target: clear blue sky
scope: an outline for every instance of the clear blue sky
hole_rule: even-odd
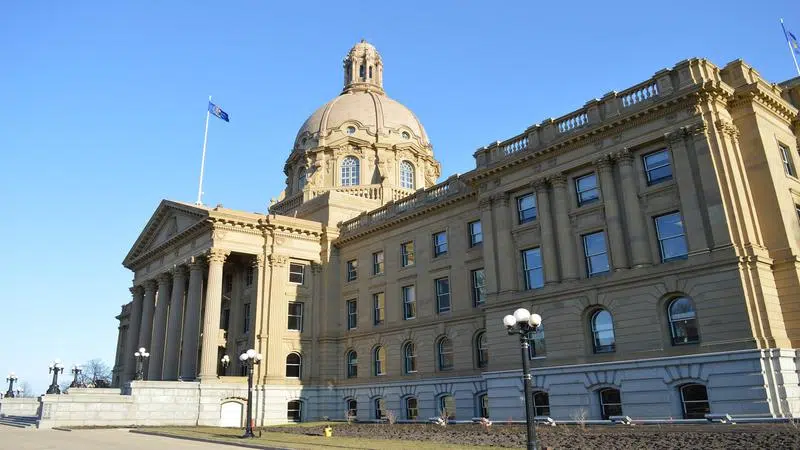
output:
[[[562,115],[611,90],[622,90],[687,57],[703,56],[720,65],[741,57],[774,83],[795,75],[778,20],[782,14],[793,33],[800,36],[800,13],[796,1],[786,0],[730,8],[731,2],[509,2],[349,2],[185,1],[181,2],[35,1],[4,2],[0,7],[0,169],[2,255],[0,262],[0,376],[12,370],[41,394],[49,383],[48,362],[57,356],[69,364],[99,357],[113,365],[120,305],[130,300],[131,274],[120,263],[161,199],[195,200],[207,95],[211,95],[230,114],[232,122],[212,121],[209,136],[204,203],[261,212],[283,187],[282,167],[298,128],[310,113],[341,91],[341,60],[352,45],[363,37],[375,44],[384,58],[387,94],[410,107],[425,125],[445,176],[473,168],[473,150],[492,141],[507,138],[548,117]]]

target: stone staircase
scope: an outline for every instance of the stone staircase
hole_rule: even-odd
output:
[[[37,422],[38,418],[34,416],[0,416],[0,426],[7,426],[24,429],[36,429]]]

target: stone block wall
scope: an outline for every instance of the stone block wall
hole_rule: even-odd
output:
[[[39,412],[39,406],[40,402],[39,398],[13,398],[7,397],[0,400],[0,416],[37,416]]]

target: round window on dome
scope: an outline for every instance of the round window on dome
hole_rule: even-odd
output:
[[[410,134],[406,131],[403,131],[401,134],[401,135],[404,139],[408,139],[410,138]]]
[[[307,141],[306,137],[305,139],[304,137],[301,141],[301,145],[305,145]]]
[[[347,134],[352,135],[356,132],[356,128],[353,126],[348,126],[346,130]]]

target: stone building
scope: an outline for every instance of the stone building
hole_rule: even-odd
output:
[[[524,418],[518,339],[507,335],[501,317],[523,306],[545,318],[530,352],[537,414],[565,420],[583,413],[594,420],[621,414],[637,418],[702,418],[706,412],[757,417],[786,417],[800,414],[797,350],[800,339],[800,120],[800,78],[776,86],[739,59],[721,68],[703,59],[688,59],[620,92],[610,92],[561,117],[534,124],[519,135],[476,150],[474,170],[443,179],[426,131],[414,113],[385,94],[383,60],[374,47],[363,41],[352,48],[343,62],[343,92],[313,113],[301,127],[285,165],[286,189],[267,215],[163,200],[123,262],[134,274],[132,301],[121,310],[114,381],[125,390],[134,375],[134,350],[142,345],[151,353],[145,381],[163,386],[199,386],[204,424],[226,423],[226,405],[243,397],[241,367],[221,365],[223,355],[238,363],[238,355],[251,347],[265,357],[255,371],[258,424],[354,415],[363,420],[379,418],[391,410],[401,419],[426,419],[445,411],[458,420],[487,415],[495,419]]]

